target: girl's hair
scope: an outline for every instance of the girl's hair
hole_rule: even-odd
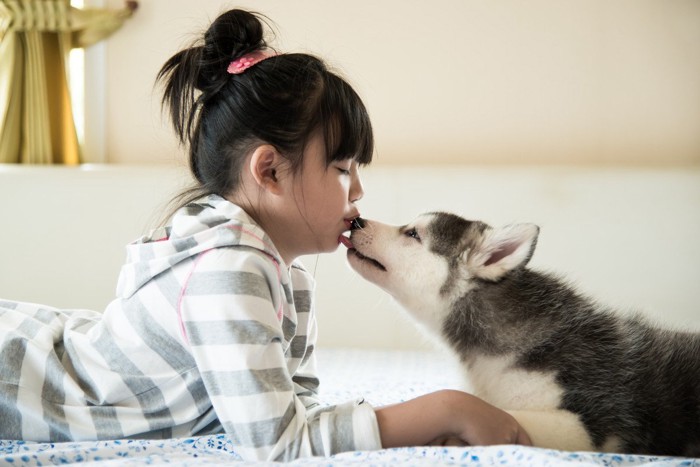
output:
[[[352,157],[364,166],[372,161],[374,143],[371,123],[365,107],[358,95],[346,81],[328,69],[322,60],[312,55],[297,53],[275,55],[254,65],[241,74],[228,74],[229,63],[246,54],[267,48],[261,15],[235,9],[221,14],[204,34],[203,40],[175,54],[164,64],[156,79],[164,84],[163,107],[168,110],[180,143],[188,147],[190,168],[198,184],[175,198],[181,206],[199,197],[211,194],[226,195],[238,189],[242,164],[247,154],[259,144],[272,144],[289,162],[294,172],[300,170],[304,148],[314,131],[321,130],[327,153],[327,164]]]

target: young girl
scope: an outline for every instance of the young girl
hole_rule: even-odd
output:
[[[0,301],[0,438],[45,441],[180,437],[225,432],[232,437],[244,459],[281,460],[353,450],[436,443],[529,443],[527,436],[510,416],[470,395],[457,391],[441,391],[388,407],[374,408],[362,400],[329,407],[318,402],[314,347],[316,339],[313,279],[295,259],[301,255],[335,251],[360,213],[356,204],[364,194],[357,169],[373,159],[373,134],[365,107],[351,87],[315,57],[304,54],[275,54],[266,47],[261,20],[251,13],[234,9],[219,16],[205,33],[203,44],[178,52],[164,65],[158,77],[165,85],[164,99],[179,139],[189,147],[190,165],[198,186],[186,194],[168,226],[128,246],[128,259],[120,274],[116,299],[101,313],[78,310],[63,310],[23,303]]]

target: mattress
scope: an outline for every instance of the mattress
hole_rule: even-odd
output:
[[[426,351],[338,349],[322,348],[317,350],[321,383],[321,398],[327,403],[339,403],[362,396],[375,406],[407,400],[435,390],[447,388],[461,389],[460,373],[453,362],[436,352]],[[9,465],[47,465],[81,463],[89,465],[148,465],[168,463],[174,465],[279,465],[275,463],[249,462],[241,460],[236,451],[236,447],[225,434],[165,440],[113,440],[84,442],[40,443],[0,440],[0,462]],[[367,451],[346,452],[327,458],[309,458],[296,460],[287,465],[318,466],[357,466],[362,465],[385,466],[491,466],[495,465],[514,466],[637,466],[700,466],[700,459],[615,454],[596,452],[570,452],[510,445],[484,447],[412,447]]]

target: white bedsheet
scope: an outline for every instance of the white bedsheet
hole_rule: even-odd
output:
[[[421,351],[398,351],[334,349],[318,349],[319,363],[322,381],[321,392],[327,403],[342,402],[362,395],[376,406],[409,399],[440,388],[456,388],[460,387],[459,374],[452,362],[444,360],[439,354]],[[254,463],[241,461],[234,446],[225,434],[192,438],[167,440],[119,440],[88,442],[50,443],[36,443],[0,440],[0,464],[13,465],[44,465],[82,463],[90,465],[133,465],[137,466],[167,463],[174,465],[279,465],[274,463]],[[329,458],[300,459],[288,465],[317,466],[357,466],[362,465],[385,466],[491,466],[495,465],[516,466],[628,466],[633,465],[656,466],[700,466],[700,459],[558,451],[507,445],[509,446],[451,448],[415,447],[374,451],[348,452]]]

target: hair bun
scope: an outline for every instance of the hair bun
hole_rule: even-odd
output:
[[[226,70],[230,62],[247,53],[256,50],[265,48],[263,23],[256,14],[243,10],[235,9],[221,14],[210,26],[204,35],[204,45],[202,50],[200,74],[196,87],[203,92],[218,90],[228,78]]]

